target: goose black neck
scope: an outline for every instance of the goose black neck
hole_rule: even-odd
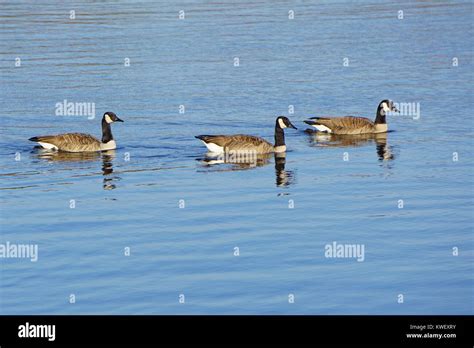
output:
[[[108,124],[104,118],[102,121],[102,143],[106,143],[112,140],[113,140],[113,138],[110,125],[109,122]]]
[[[377,110],[377,116],[376,114],[375,124],[386,124],[386,116],[385,112],[382,107],[379,106]]]
[[[285,145],[285,138],[283,129],[279,126],[279,125],[277,120],[277,124],[275,126],[275,147]]]

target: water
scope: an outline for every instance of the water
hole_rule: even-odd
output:
[[[7,314],[243,314],[473,314],[473,108],[472,3],[468,1],[414,2],[351,1],[291,2],[260,1],[207,3],[203,1],[151,2],[1,2],[0,187],[1,242],[38,244],[39,260],[1,259],[0,313]],[[272,139],[274,120],[278,114],[287,114],[299,130],[286,130],[287,158],[265,158],[254,165],[207,162],[205,148],[193,135],[245,133]],[[378,101],[387,98],[400,102],[420,103],[421,117],[393,116],[388,120],[391,131],[385,138],[327,139],[304,133],[304,118],[317,115],[356,115],[374,118]],[[100,135],[100,118],[105,111],[113,111],[126,122],[112,126],[119,148],[112,153],[68,156],[45,154],[26,140],[32,136],[74,131]],[[325,258],[325,246],[334,242],[365,245],[365,260]],[[86,116],[55,116],[55,105],[64,101],[95,103],[96,119],[89,120]],[[178,20],[178,10],[185,10],[185,20]],[[295,19],[288,20],[288,10],[295,10]],[[399,9],[404,11],[404,19],[397,19]],[[185,304],[179,303],[180,293],[185,295]],[[14,67],[18,56],[22,66]],[[233,66],[236,56],[241,66]],[[237,246],[241,256],[233,256]],[[68,303],[74,293],[76,303]],[[75,20],[68,18],[75,9]]]

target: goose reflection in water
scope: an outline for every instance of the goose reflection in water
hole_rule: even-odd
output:
[[[274,157],[275,159],[275,167],[276,185],[279,187],[283,187],[291,185],[294,181],[294,172],[285,170],[286,160],[286,152],[282,153],[275,153]]]
[[[271,163],[272,156],[274,159],[276,182],[276,186],[281,187],[292,185],[294,176],[293,171],[285,170],[286,160],[286,153],[281,153],[257,154],[250,156],[234,156],[231,154],[223,154],[217,155],[213,153],[208,153],[205,158],[197,159],[207,167],[212,168],[212,171],[232,171],[247,170],[265,166]]]
[[[116,182],[121,179],[116,175],[112,175],[113,173],[113,159],[114,161],[116,155],[114,150],[109,150],[111,151],[102,152],[102,172],[104,177],[103,182],[103,188],[106,190],[111,190],[116,188],[115,182]]]
[[[316,132],[309,130],[306,131],[310,136],[309,140],[312,146],[323,147],[359,147],[368,145],[375,142],[376,146],[376,153],[379,161],[390,161],[395,159],[392,149],[388,144],[388,133],[369,134],[351,135],[338,135]]]
[[[68,163],[85,163],[102,161],[102,175],[104,176],[103,181],[103,189],[108,190],[116,189],[116,182],[121,178],[113,174],[113,161],[116,156],[115,150],[111,150],[100,152],[80,152],[76,153],[57,151],[52,151],[39,148],[34,154],[39,159],[55,162]]]

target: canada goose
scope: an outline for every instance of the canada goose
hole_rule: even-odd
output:
[[[285,138],[283,128],[288,128],[298,129],[289,121],[288,117],[280,116],[276,118],[275,129],[275,145],[274,145],[262,138],[254,136],[241,134],[233,135],[200,135],[195,137],[201,140],[205,144],[209,151],[213,153],[236,152],[245,152],[247,151],[261,154],[266,153],[280,153],[286,151]]]
[[[103,114],[102,123],[102,139],[101,141],[90,135],[82,133],[69,133],[56,135],[40,136],[30,138],[29,140],[37,143],[45,149],[69,152],[91,152],[111,150],[116,149],[116,144],[113,138],[110,124],[116,122],[122,122],[124,121],[117,117],[115,113],[111,112],[107,112]]]
[[[341,135],[354,134],[382,133],[387,132],[388,128],[386,122],[386,113],[392,111],[398,111],[391,100],[382,100],[377,109],[376,117],[374,122],[364,117],[344,116],[346,117],[313,117],[305,121],[304,122],[316,128],[320,132],[332,133]]]

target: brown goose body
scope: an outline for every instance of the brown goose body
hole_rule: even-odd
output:
[[[323,117],[319,117],[311,118],[307,123],[315,126],[323,126],[329,129],[328,132],[333,134],[342,135],[371,134],[387,132],[387,124],[377,124],[367,118],[363,117],[346,116],[344,117],[333,117],[329,118]],[[320,127],[320,129],[325,129],[322,127]]]
[[[276,120],[275,125],[275,143],[274,145],[262,138],[255,136],[242,134],[230,135],[200,135],[195,137],[201,140],[206,146],[211,153],[240,152],[251,152],[256,154],[279,153],[286,151],[285,138],[283,129],[288,127],[296,129],[287,118],[283,116],[279,116]]]
[[[102,121],[102,140],[100,141],[96,138],[88,134],[80,133],[69,133],[54,135],[38,136],[30,138],[29,140],[38,143],[41,147],[50,150],[69,152],[77,153],[82,152],[94,152],[112,150],[116,149],[116,144],[113,138],[110,125],[115,122],[124,122],[111,112],[105,112]]]
[[[233,151],[250,151],[263,154],[267,153],[271,153],[275,150],[273,145],[269,142],[262,138],[255,136],[249,135],[237,134],[235,135],[201,135],[196,137],[204,142],[205,144],[214,144],[223,149],[223,152]],[[209,149],[211,150],[213,149],[212,145],[211,145]],[[222,152],[222,151],[214,151],[217,152]]]
[[[50,144],[54,146],[57,150],[68,152],[92,152],[101,151],[101,142],[93,136],[87,134],[81,133],[67,133],[65,134],[54,135],[44,136],[39,136],[29,139],[32,141],[39,143],[40,145],[45,144]]]
[[[316,128],[317,132],[330,133],[337,135],[351,135],[384,133],[388,131],[388,127],[386,121],[387,112],[398,111],[391,100],[382,100],[379,104],[377,110],[375,121],[371,121],[370,119],[363,117],[348,116],[340,117],[313,117],[304,122]]]

